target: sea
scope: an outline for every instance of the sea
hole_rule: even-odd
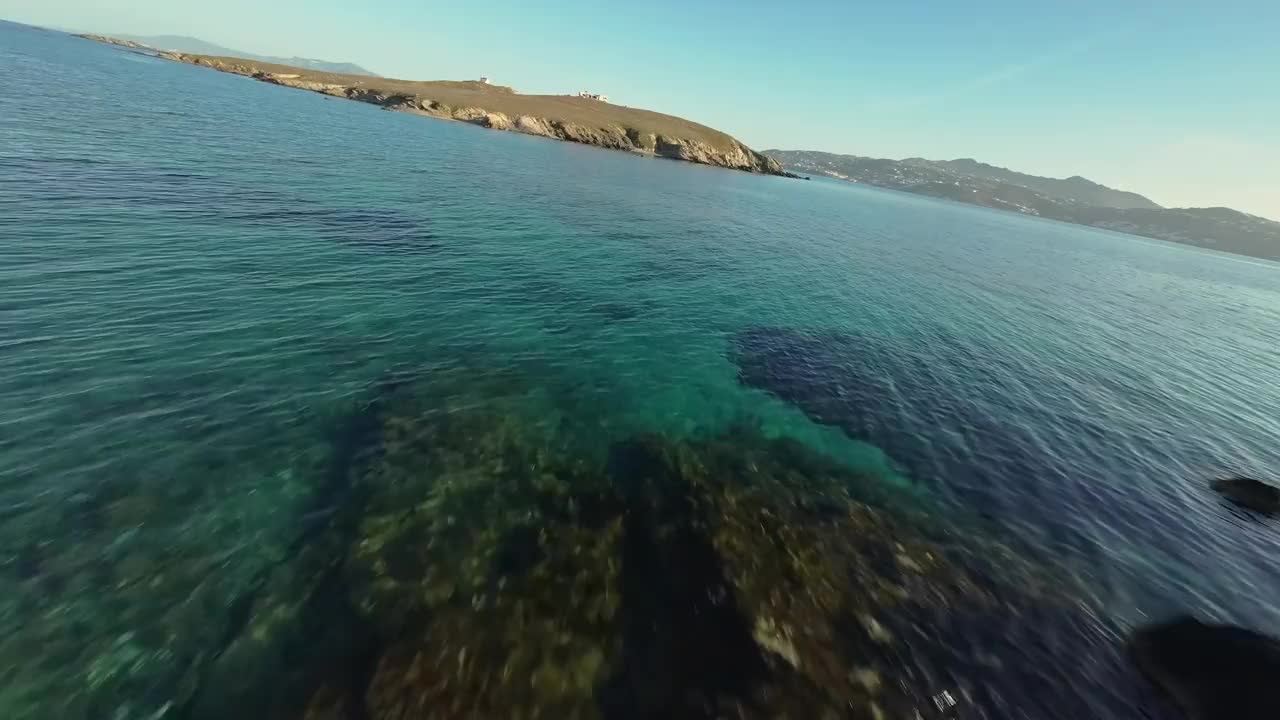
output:
[[[1280,523],[1231,506],[1209,488],[1215,477],[1280,477],[1280,264],[847,183],[759,176],[433,120],[254,81],[35,28],[0,22],[0,717],[105,719],[214,717],[210,702],[237,716],[320,718],[351,704],[363,717],[719,717],[790,697],[795,717],[1176,718],[1130,666],[1124,643],[1134,628],[1184,614],[1280,634]],[[520,592],[576,592],[592,566],[578,552],[602,554],[600,586],[623,594],[589,628],[556,632],[561,602]],[[371,631],[357,650],[334,651],[321,629],[350,608]],[[932,559],[978,545],[1001,550],[956,552],[956,581],[899,579]],[[875,555],[893,589],[875,594],[848,569]],[[756,666],[718,655],[747,631]],[[342,672],[304,677],[305,659],[328,653]],[[864,506],[875,514],[886,535],[851,532]],[[395,666],[447,655],[435,677]],[[986,610],[940,588],[979,587]],[[508,695],[495,690],[504,667],[519,676]],[[320,554],[324,581],[297,580]],[[1013,606],[1039,619],[1005,627]]]

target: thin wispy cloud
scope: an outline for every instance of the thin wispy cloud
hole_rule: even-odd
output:
[[[964,81],[911,96],[888,98],[868,104],[863,109],[874,112],[895,112],[945,104],[984,89],[1000,85],[1064,63],[1093,49],[1105,38],[1114,33],[1096,33],[1037,56],[1002,65]]]

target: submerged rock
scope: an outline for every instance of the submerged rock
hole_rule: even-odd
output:
[[[474,107],[464,107],[453,110],[451,114],[452,119],[470,123],[497,130],[511,130],[514,126],[513,122],[504,113],[492,112]]]
[[[468,402],[446,408],[410,398],[380,415],[378,450],[357,472],[364,502],[341,572],[351,603],[377,637],[364,688],[344,694],[325,683],[307,704],[312,717],[328,717],[353,703],[371,720],[442,717],[711,718],[938,716],[937,697],[979,718],[1007,705],[1044,718],[1098,715],[1070,686],[1075,663],[1094,664],[1100,647],[1072,633],[1099,623],[1059,579],[1043,577],[998,544],[975,539],[958,546],[910,512],[874,501],[881,493],[871,481],[793,441],[767,439],[748,427],[692,442],[645,434],[613,443],[604,459],[581,453],[555,433],[489,404]],[[1056,653],[1069,644],[1072,663],[1062,664]]]
[[[1236,505],[1265,515],[1280,515],[1280,488],[1255,479],[1239,477],[1214,480],[1211,484],[1211,488]]]
[[[1007,476],[1042,477],[1020,438],[1010,436],[1011,429],[998,427],[946,393],[945,389],[927,381],[933,376],[918,358],[902,356],[897,349],[878,338],[833,331],[763,326],[749,328],[734,335],[730,356],[737,367],[739,384],[762,390],[798,408],[814,422],[842,429],[846,434],[879,447],[913,476],[922,479],[946,478],[948,483],[981,488],[990,484],[987,478],[979,477],[960,452],[933,452],[927,426],[944,424],[972,435],[964,445],[985,448],[986,456],[1005,467]],[[899,368],[891,375],[886,369]]]
[[[1006,361],[993,347],[979,352],[957,339],[939,338],[939,347],[921,349],[899,339],[826,329],[753,326],[733,335],[729,356],[737,367],[739,384],[766,392],[796,407],[814,422],[841,429],[847,436],[880,448],[904,474],[928,487],[942,487],[993,518],[1016,518],[1015,522],[1066,543],[1090,548],[1095,541],[1079,532],[1077,520],[1060,509],[1077,504],[1060,458],[1045,450],[1045,436],[1003,405],[999,395],[959,389],[950,384],[957,359],[983,351],[982,361],[1001,369]]]
[[[619,655],[622,632],[619,620],[622,526],[621,507],[611,500],[603,479],[563,454],[551,452],[536,433],[507,416],[481,411],[450,413],[436,411],[411,402],[384,418],[380,456],[366,466],[361,479],[369,497],[345,563],[347,586],[355,606],[376,630],[384,648],[372,668],[363,708],[370,718],[493,717],[587,717],[594,706],[593,693]]]
[[[750,424],[687,440],[643,433],[605,442],[571,415],[554,422],[520,404],[530,386],[517,377],[440,372],[396,376],[378,386],[376,397],[332,429],[298,515],[299,538],[228,592],[170,609],[162,627],[93,640],[89,680],[99,688],[57,716],[70,718],[154,716],[196,720],[224,716],[326,720],[395,720],[478,717],[546,718],[885,717],[1110,716],[1106,690],[1078,680],[1090,670],[1124,664],[1093,631],[1102,626],[1072,584],[1036,569],[997,542],[950,528],[850,469],[794,440],[768,438]],[[34,546],[8,570],[25,586],[59,571],[65,559]],[[162,609],[178,589],[155,584],[151,563],[143,562],[135,594],[120,596],[140,611]],[[76,511],[127,525],[150,519],[155,510],[111,497]],[[7,672],[45,638],[25,631],[0,643],[0,668]],[[213,566],[193,563],[179,580],[198,583]],[[78,649],[68,638],[45,667]],[[76,584],[77,597],[94,592],[90,584]],[[164,697],[139,705],[158,686]]]
[[[747,428],[702,441],[684,443],[649,437],[640,446],[650,465],[693,503],[725,583],[725,601],[744,617],[766,671],[757,675],[750,690],[721,712],[748,717],[913,717],[940,717],[934,698],[946,692],[967,716],[986,717],[1005,705],[1037,717],[1080,717],[1100,714],[1074,692],[1064,692],[1074,673],[1094,662],[1119,664],[1119,659],[1073,633],[1100,622],[1065,585],[1058,586],[999,544],[974,538],[957,545],[941,524],[877,498],[875,483],[791,440],[766,440]],[[1026,661],[1054,643],[1077,645],[1072,661]]]
[[[1280,716],[1280,640],[1238,627],[1206,624],[1189,617],[1182,617],[1166,623],[1138,630],[1130,644],[1141,671],[1193,720],[1274,720]]]

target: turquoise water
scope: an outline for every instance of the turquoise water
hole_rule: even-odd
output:
[[[0,24],[0,585],[0,703],[11,717],[70,717],[66,697],[91,695],[86,717],[178,717],[227,631],[226,617],[338,502],[320,495],[332,421],[388,385],[459,376],[441,403],[511,408],[539,433],[558,435],[582,457],[603,459],[613,443],[644,433],[696,440],[748,421],[767,438],[789,437],[834,458],[945,523],[960,518],[1082,586],[1098,609],[1099,629],[1065,628],[1062,637],[1112,657],[1110,644],[1131,625],[1179,611],[1280,631],[1277,525],[1228,510],[1207,488],[1208,479],[1231,473],[1274,478],[1280,465],[1280,265],[840,183],[752,176],[418,118],[150,58],[58,34]],[[1125,718],[1151,713],[1139,687],[1074,666],[1050,649],[1035,657],[1078,693],[1105,696],[1104,712]],[[1008,706],[971,707],[978,717],[1009,717],[1028,710],[1013,689]],[[208,654],[155,650],[179,635]]]

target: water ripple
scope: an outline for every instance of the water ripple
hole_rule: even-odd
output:
[[[461,392],[433,398],[449,412],[508,402],[591,459],[632,433],[703,439],[749,420],[771,437],[796,438],[937,511],[939,528],[961,520],[1086,586],[1102,615],[1010,649],[1011,658],[1118,717],[1154,717],[1130,679],[1115,669],[1119,639],[1131,624],[1179,610],[1280,632],[1277,522],[1241,516],[1207,490],[1213,476],[1280,474],[1280,269],[1276,265],[872,189],[746,176],[387,113],[178,65],[124,61],[115,50],[57,35],[25,36],[5,26],[0,62],[12,70],[0,99],[0,631],[0,653],[58,652],[75,661],[21,669],[44,684],[22,697],[0,688],[0,708],[70,704],[47,716],[74,717],[89,677],[122,695],[94,695],[90,707],[156,711],[174,688],[190,687],[197,657],[149,665],[137,646],[180,635],[208,654],[234,612],[334,501],[324,466],[337,447],[328,430],[339,413],[389,389],[469,368],[488,400]],[[988,716],[1069,717],[1018,687],[994,687]],[[958,624],[953,647],[919,642],[948,658],[998,629]],[[135,570],[161,562],[153,591],[140,593]],[[1062,664],[1075,651],[1107,662]]]

